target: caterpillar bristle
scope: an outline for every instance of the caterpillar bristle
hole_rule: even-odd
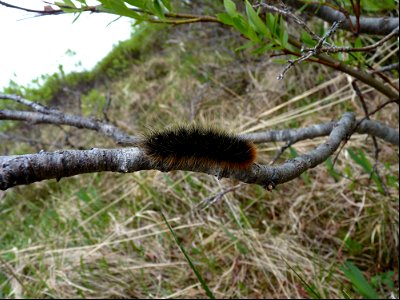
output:
[[[250,167],[256,158],[256,148],[254,144],[239,137],[215,128],[195,125],[179,126],[157,131],[153,130],[146,134],[140,145],[144,152],[153,163],[165,166],[169,169],[178,169],[204,167],[230,169],[245,169]]]

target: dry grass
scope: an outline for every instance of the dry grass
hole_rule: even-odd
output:
[[[361,296],[354,292],[339,267],[345,260],[352,260],[368,278],[383,271],[398,271],[399,220],[398,185],[398,149],[382,142],[378,169],[387,186],[388,195],[381,194],[368,174],[349,155],[346,149],[362,149],[373,164],[374,150],[371,138],[359,135],[352,137],[338,157],[335,169],[339,175],[336,179],[325,165],[321,165],[301,177],[268,192],[256,185],[243,185],[222,197],[220,201],[205,210],[195,209],[198,203],[238,183],[230,180],[219,180],[209,175],[178,171],[167,173],[147,171],[124,175],[114,174],[92,174],[15,188],[0,195],[0,224],[4,230],[0,233],[1,249],[0,289],[2,297],[97,298],[202,298],[206,295],[159,214],[164,213],[197,268],[216,297],[221,298],[298,298],[311,297],[302,284],[301,278],[325,298],[345,297],[343,290],[355,297]],[[136,134],[144,131],[148,126],[159,128],[180,121],[194,120],[219,126],[235,132],[254,132],[268,129],[307,125],[339,118],[344,111],[353,110],[359,115],[363,113],[346,76],[332,73],[328,69],[307,65],[290,72],[284,81],[277,82],[275,78],[281,67],[268,62],[238,64],[235,58],[219,49],[197,52],[170,46],[161,54],[133,67],[130,76],[112,84],[110,89],[113,100],[109,115],[119,126]],[[72,133],[71,142],[80,145],[113,146],[111,142],[82,131],[68,130]],[[397,107],[392,106],[380,111],[376,118],[397,127],[399,113]],[[260,145],[260,162],[268,163],[281,145]],[[43,126],[43,138],[62,143],[64,134],[56,134],[54,128]],[[362,86],[369,104],[372,109],[385,99]],[[324,139],[295,144],[296,152],[303,153]],[[391,291],[398,293],[398,281],[395,290],[383,290],[382,295],[387,297]],[[383,49],[383,57],[394,49]]]

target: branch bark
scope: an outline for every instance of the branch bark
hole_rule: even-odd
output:
[[[377,48],[382,45],[391,38],[399,35],[399,27],[397,27],[388,35],[383,38],[379,41],[371,45],[363,47],[358,48],[354,47],[339,47],[335,46],[325,47],[320,48],[319,51],[321,53],[329,53],[348,52],[346,53],[353,52],[366,52],[376,50],[376,47]],[[311,51],[314,49],[312,48],[306,48],[302,50],[305,52]]]
[[[251,141],[257,144],[259,143],[274,142],[289,142],[292,144],[302,140],[311,139],[329,135],[332,131],[336,123],[335,121],[313,125],[304,128],[277,130],[272,130],[264,132],[245,134],[239,136],[245,139]],[[355,122],[360,124],[355,129],[356,133],[372,135],[382,139],[394,145],[399,146],[399,132],[392,128],[380,122],[366,119]]]
[[[335,59],[325,54],[320,53],[314,56],[320,60],[320,63],[324,63],[332,68],[347,74],[374,88],[390,99],[398,99],[399,97],[398,91],[395,90],[389,86],[382,82],[377,80],[370,74],[354,68],[348,65],[341,61]],[[289,36],[289,42],[293,45],[300,49],[301,49],[302,45],[298,40],[291,36]]]
[[[17,95],[5,94],[0,94],[0,99],[8,99],[23,104],[32,108],[38,112],[10,110],[0,110],[0,120],[15,120],[28,122],[34,124],[43,124],[66,125],[82,129],[87,129],[96,131],[115,140],[118,144],[126,146],[137,146],[142,138],[127,134],[117,127],[106,122],[64,113],[56,109],[49,108],[39,103],[24,99]],[[331,122],[313,125],[305,128],[278,130],[240,135],[244,139],[257,143],[273,142],[280,141],[290,142],[292,144],[302,140],[329,135],[333,128],[335,123]],[[359,125],[355,128],[355,132],[363,134],[370,134],[380,138],[392,144],[399,146],[399,135],[396,130],[380,122],[363,119],[356,122]],[[379,106],[373,113],[381,109],[384,106]],[[383,104],[390,104],[390,101]]]
[[[11,120],[26,121],[35,124],[46,124],[67,125],[79,128],[83,128],[96,131],[104,135],[113,139],[118,145],[136,145],[138,138],[127,134],[117,127],[107,122],[64,113],[63,112],[53,108],[49,108],[39,103],[25,99],[17,95],[0,93],[0,99],[13,101],[32,108],[36,112],[29,111],[7,110],[0,110],[0,120]]]
[[[59,180],[63,177],[68,177],[81,174],[96,172],[108,171],[124,173],[149,169],[150,165],[141,151],[137,148],[107,149],[99,149],[95,148],[90,150],[67,150],[52,152],[41,152],[37,154],[31,154],[16,156],[0,156],[0,189],[4,190],[13,186],[32,183],[48,179],[55,179]]]
[[[328,6],[314,3],[308,3],[306,7],[306,2],[298,0],[283,0],[284,3],[294,8],[299,9],[305,6],[305,10],[310,12],[319,18],[332,24],[333,23],[339,21],[343,21],[341,28],[346,30],[351,31],[355,24],[359,24],[359,33],[381,35],[387,35],[399,26],[399,21],[398,17],[361,17],[357,21],[357,17],[352,15],[347,17],[340,11]]]
[[[0,156],[0,189],[5,190],[14,186],[36,182],[48,179],[57,179],[86,173],[107,171],[124,173],[154,169],[166,172],[173,170],[164,165],[158,165],[149,160],[139,148],[122,148],[120,149],[100,149],[45,152],[16,156]],[[345,113],[339,123],[331,122],[327,124],[312,126],[303,130],[302,138],[325,134],[330,129],[329,137],[326,142],[322,144],[315,149],[305,154],[290,160],[278,166],[270,166],[254,164],[247,170],[238,170],[234,169],[226,170],[219,168],[209,168],[204,166],[188,167],[183,170],[205,173],[223,178],[232,178],[247,183],[252,183],[264,186],[265,188],[272,189],[278,184],[284,183],[294,179],[307,170],[316,166],[324,161],[337,150],[342,141],[346,139],[357,125],[354,113]],[[366,131],[373,127],[373,131],[381,132],[380,126],[372,125],[365,120],[359,127]],[[282,139],[285,134],[275,134],[269,136]],[[314,135],[306,132],[314,130]],[[398,144],[398,132],[397,134],[397,146]]]
[[[96,131],[115,140],[117,144],[124,145],[129,145],[134,144],[138,141],[138,137],[133,137],[125,133],[115,126],[105,122],[68,114],[52,115],[35,112],[11,110],[0,110],[0,120],[9,120],[26,121],[35,124],[46,124],[67,125],[82,129],[83,128]]]

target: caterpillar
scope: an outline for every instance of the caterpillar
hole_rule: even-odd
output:
[[[162,165],[170,169],[196,168],[201,167],[229,169],[245,169],[250,167],[256,158],[256,148],[254,144],[239,137],[215,128],[196,125],[181,125],[161,130],[152,130],[145,134],[139,146],[150,160],[154,163]]]

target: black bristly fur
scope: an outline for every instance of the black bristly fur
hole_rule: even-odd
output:
[[[254,144],[235,136],[214,128],[190,125],[188,126],[180,126],[160,131],[153,131],[146,135],[141,145],[145,153],[153,162],[164,165],[169,168],[194,167],[204,166],[209,167],[236,168],[243,169],[248,167],[255,161],[256,151]]]

